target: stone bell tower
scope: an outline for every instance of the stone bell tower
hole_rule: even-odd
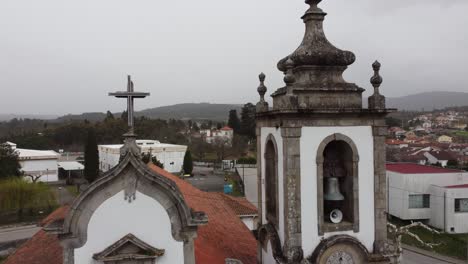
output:
[[[306,0],[310,7],[302,18],[306,26],[304,38],[298,49],[278,62],[278,69],[283,72],[285,85],[272,93],[273,105],[271,109],[263,97],[267,91],[264,74],[260,75],[260,85],[258,89],[260,100],[257,105],[257,132],[259,204],[261,217],[258,232],[258,263],[387,263],[383,255],[387,237],[386,218],[385,134],[387,130],[384,117],[393,110],[385,108],[385,97],[378,92],[383,79],[379,75],[381,65],[377,62],[373,63],[374,76],[370,79],[375,91],[368,99],[369,109],[363,108],[362,101],[363,88],[344,80],[342,74],[356,59],[352,52],[338,49],[327,40],[323,30],[323,22],[326,15],[318,6],[321,0]]]

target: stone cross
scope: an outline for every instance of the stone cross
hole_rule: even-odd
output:
[[[135,136],[134,131],[134,101],[132,101],[136,98],[145,98],[145,97],[150,95],[150,93],[140,92],[135,92],[134,89],[134,85],[130,75],[128,75],[127,91],[120,91],[112,93],[109,93],[109,96],[114,96],[118,98],[127,98],[127,108],[128,120],[129,132],[124,135],[129,136]]]

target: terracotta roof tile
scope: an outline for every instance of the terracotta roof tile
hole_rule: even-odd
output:
[[[224,263],[226,258],[232,258],[241,260],[245,264],[256,263],[256,240],[251,232],[238,217],[236,213],[226,201],[227,197],[221,193],[209,193],[201,191],[185,181],[174,175],[154,165],[149,165],[155,172],[168,178],[175,182],[183,194],[189,206],[196,211],[204,211],[208,217],[208,224],[198,228],[198,236],[195,242],[195,254],[197,263]],[[246,203],[242,206],[248,206]]]
[[[59,264],[63,262],[62,252],[62,248],[58,239],[56,235],[49,234],[42,230],[37,233],[29,240],[14,252],[4,263],[5,264]]]

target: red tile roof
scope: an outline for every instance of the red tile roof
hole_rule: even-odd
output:
[[[451,189],[464,188],[468,188],[468,184],[463,184],[461,185],[455,185],[449,186],[445,186],[445,188]]]
[[[232,128],[228,126],[224,126],[224,127],[219,130],[228,131],[234,130]]]
[[[208,224],[198,228],[198,236],[195,242],[195,254],[197,263],[225,263],[225,258],[231,258],[238,259],[245,264],[252,263],[256,263],[256,241],[250,230],[245,226],[236,213],[226,201],[225,195],[221,193],[209,193],[201,191],[185,181],[174,175],[153,165],[149,165],[155,172],[172,180],[177,184],[185,198],[189,206],[196,211],[202,211],[206,213],[208,217]]]
[[[257,213],[256,208],[244,199],[230,197],[221,193],[209,193],[201,191],[185,181],[154,165],[149,165],[151,169],[157,173],[174,181],[181,191],[189,207],[196,211],[204,211],[208,217],[208,224],[198,228],[198,236],[195,240],[195,253],[196,263],[211,263],[215,264],[220,263],[225,263],[226,258],[238,259],[245,264],[252,264],[256,263],[257,246],[256,241],[252,233],[243,223],[238,216],[244,213]],[[56,235],[51,234],[41,230],[36,234],[9,257],[4,264],[61,264],[63,260],[62,255],[62,249]],[[46,225],[59,220],[63,220],[68,210],[68,205],[58,209],[51,214],[42,221],[41,225]]]
[[[37,233],[29,240],[14,252],[4,263],[5,264],[58,264],[63,263],[62,250],[63,250],[57,237],[57,235],[53,235],[45,232],[44,230],[41,230]]]
[[[449,169],[438,167],[421,165],[417,164],[407,163],[390,163],[386,165],[386,169],[389,171],[406,174],[422,174],[443,173],[454,173],[465,172],[460,170]]]
[[[223,194],[221,194],[224,200],[229,207],[239,216],[247,216],[258,215],[258,211],[256,207],[253,205],[246,199],[242,197],[234,197],[229,195]]]

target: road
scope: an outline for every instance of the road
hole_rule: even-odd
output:
[[[194,167],[193,172],[194,176],[186,179],[186,181],[190,183],[194,186],[203,191],[210,192],[223,192],[224,184],[224,175],[214,175],[213,168],[199,167]]]
[[[10,228],[0,229],[0,244],[7,242],[9,242],[23,239],[27,239],[31,237],[41,229],[42,228],[35,225],[27,225],[29,226],[14,227]]]
[[[403,259],[402,264],[452,264],[455,262],[448,262],[436,259],[407,250],[403,249]]]

